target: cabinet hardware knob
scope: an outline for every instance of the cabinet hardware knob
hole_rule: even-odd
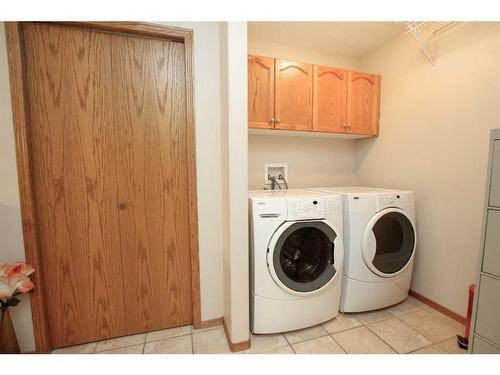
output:
[[[124,209],[127,208],[128,204],[125,202],[121,202],[118,204],[118,208],[120,209]]]
[[[278,118],[277,117],[275,121],[277,122],[275,123],[280,123],[280,119]]]

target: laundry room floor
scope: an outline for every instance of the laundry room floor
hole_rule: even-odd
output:
[[[459,349],[456,342],[456,334],[464,334],[464,326],[412,297],[408,297],[404,302],[388,308],[366,313],[352,314],[340,314],[335,318],[323,324],[301,330],[280,334],[251,336],[251,348],[241,353],[266,354],[381,354],[404,353],[427,354],[467,354],[465,350]],[[223,328],[219,326],[202,329],[194,329],[190,326],[175,328],[128,336],[54,350],[54,354],[190,354],[230,354]]]

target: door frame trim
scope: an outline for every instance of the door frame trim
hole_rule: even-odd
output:
[[[28,122],[24,84],[23,56],[21,34],[22,22],[5,22],[5,27],[8,55],[10,84],[18,177],[20,196],[23,233],[26,261],[34,266],[37,271],[31,276],[37,287],[31,294],[31,303],[36,349],[37,353],[47,353],[52,350],[52,346],[45,307],[44,288],[41,272],[40,251],[37,237],[35,207],[32,186],[28,130],[29,126]],[[195,122],[194,103],[193,48],[193,31],[189,29],[141,22],[54,22],[50,24],[58,24],[67,26],[142,37],[156,38],[178,42],[182,42],[185,46],[186,91],[187,153],[188,162],[187,169],[189,184],[188,188],[190,235],[192,303],[192,323],[194,328],[201,327],[200,278],[199,260],[198,225]]]

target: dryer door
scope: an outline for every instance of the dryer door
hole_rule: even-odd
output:
[[[395,208],[388,208],[379,212],[370,219],[364,230],[362,238],[362,254],[364,261],[370,270],[376,274],[383,277],[393,277],[404,271],[411,262],[414,256],[416,245],[416,238],[415,225],[412,219],[402,210]]]
[[[274,233],[268,246],[267,261],[269,270],[275,282],[288,292],[295,294],[313,294],[325,287],[333,280],[337,272],[336,268],[335,251],[336,242],[339,238],[331,226],[322,221],[305,221],[303,222],[286,222]],[[341,250],[339,256],[343,255]]]

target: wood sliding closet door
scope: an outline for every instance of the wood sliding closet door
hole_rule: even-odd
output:
[[[131,333],[189,324],[192,322],[192,312],[188,194],[186,123],[186,88],[183,44],[152,39],[113,36],[112,54],[115,129],[117,133],[119,173],[118,178],[119,201],[128,206],[120,211],[121,249],[123,260],[125,300],[128,305],[126,309],[127,332]]]
[[[43,295],[51,346],[60,347],[139,332],[188,324],[192,323],[191,258],[188,184],[197,182],[188,181],[188,151],[187,144],[185,44],[161,39],[137,37],[44,23],[26,23],[20,29],[23,63],[23,76],[32,190],[40,272],[43,282]]]
[[[117,149],[112,107],[111,35],[43,24],[25,24],[23,28],[26,94],[27,98],[33,194],[36,214],[37,234],[41,255],[41,273],[45,287],[44,295],[51,340],[55,348],[118,335],[126,333],[120,241],[119,213],[115,206],[118,198],[117,171],[115,157]]]

